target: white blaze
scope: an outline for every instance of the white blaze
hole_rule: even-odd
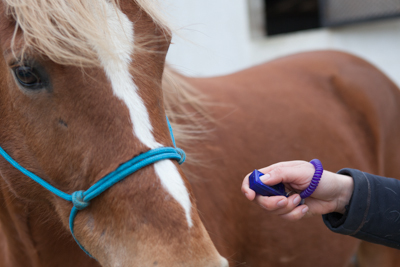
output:
[[[123,101],[128,108],[133,126],[133,134],[145,145],[151,149],[163,146],[155,140],[152,132],[153,128],[150,122],[149,115],[145,105],[138,93],[138,88],[134,82],[129,70],[133,51],[134,34],[133,24],[124,13],[117,9],[116,11],[112,4],[106,2],[107,14],[107,19],[110,36],[105,37],[110,44],[109,50],[105,51],[95,44],[93,45],[99,56],[100,61],[111,84],[114,93],[119,99]],[[163,186],[184,209],[189,227],[193,225],[191,217],[191,203],[187,189],[184,184],[183,180],[174,164],[169,160],[164,160],[154,164],[155,170],[160,179]]]

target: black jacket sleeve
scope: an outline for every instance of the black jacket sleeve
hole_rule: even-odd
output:
[[[342,169],[337,173],[350,176],[354,179],[354,189],[352,197],[347,209],[346,214],[332,213],[323,215],[323,219],[328,228],[334,232],[347,235],[350,235],[363,240],[395,248],[400,249],[400,181],[392,178],[387,178],[374,175],[352,169]]]

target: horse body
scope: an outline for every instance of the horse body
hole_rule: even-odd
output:
[[[317,158],[321,159],[326,169],[334,171],[346,167],[356,168],[369,172],[392,177],[400,177],[399,157],[400,143],[400,124],[398,120],[400,112],[400,91],[390,80],[369,63],[348,54],[330,51],[296,54],[227,76],[203,79],[188,79],[191,84],[208,96],[211,102],[225,104],[212,107],[212,113],[219,119],[208,139],[195,146],[196,152],[204,155],[207,167],[193,167],[189,170],[203,178],[199,181],[195,179],[192,184],[203,221],[219,251],[230,260],[232,266],[245,262],[250,266],[347,266],[360,241],[352,238],[331,233],[319,218],[308,218],[295,223],[286,222],[274,216],[270,216],[259,207],[238,196],[242,178],[250,171],[279,161]],[[359,262],[366,266],[396,266],[399,262],[393,250],[364,242],[362,247],[369,251],[374,249],[381,252],[359,254]]]
[[[267,215],[239,194],[240,182],[248,171],[280,160],[321,158],[326,169],[334,170],[347,166],[390,176],[400,176],[396,166],[399,128],[395,122],[400,100],[397,88],[377,70],[357,58],[333,52],[320,52],[285,58],[229,76],[206,79],[181,78],[212,100],[225,106],[212,105],[211,115],[220,121],[205,126],[214,129],[210,137],[193,142],[185,149],[205,155],[207,165],[187,165],[187,172],[202,179],[192,179],[193,188],[177,163],[170,160],[164,160],[139,170],[94,199],[86,209],[79,211],[74,224],[76,238],[97,260],[91,259],[74,241],[68,230],[68,217],[72,204],[52,194],[0,159],[0,232],[1,266],[177,266],[227,267],[227,262],[219,253],[228,258],[233,266],[245,262],[250,266],[311,266],[338,266],[346,264],[357,247],[358,241],[329,233],[318,217],[291,224]],[[77,1],[33,1],[26,5],[14,0],[0,2],[0,48],[4,55],[0,59],[0,146],[22,165],[59,189],[68,193],[86,189],[133,157],[160,146],[173,146],[165,116],[172,101],[181,109],[184,102],[168,92],[170,100],[163,103],[162,80],[165,56],[171,36],[153,13],[156,8],[143,0],[114,2],[97,0]],[[32,87],[28,86],[31,81],[40,80]],[[183,113],[173,119],[186,118]],[[185,110],[195,107],[190,102]]]

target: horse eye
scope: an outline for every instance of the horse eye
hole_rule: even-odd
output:
[[[19,84],[28,89],[39,89],[43,87],[44,85],[39,73],[38,72],[35,68],[27,66],[18,66],[13,69],[16,78]]]

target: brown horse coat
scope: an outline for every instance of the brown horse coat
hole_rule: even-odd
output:
[[[220,119],[208,139],[187,149],[202,154],[209,164],[205,168],[191,167],[190,171],[203,178],[200,182],[196,180],[192,184],[202,219],[219,251],[230,260],[232,266],[245,262],[247,266],[346,266],[356,249],[359,241],[350,237],[333,234],[324,226],[321,218],[307,218],[295,223],[283,221],[275,216],[270,216],[254,203],[250,203],[243,197],[238,197],[243,177],[252,170],[281,161],[318,158],[323,162],[325,169],[335,171],[345,167],[357,168],[367,172],[392,177],[400,177],[400,91],[390,80],[373,66],[361,59],[345,53],[330,51],[323,51],[298,54],[286,57],[227,76],[203,79],[187,79],[191,84],[198,88],[216,103],[224,103],[223,107],[215,105],[211,111]],[[396,266],[400,261],[395,260],[396,251],[373,244],[364,244],[361,251],[377,250],[382,253],[361,253],[359,259],[363,266]]]

